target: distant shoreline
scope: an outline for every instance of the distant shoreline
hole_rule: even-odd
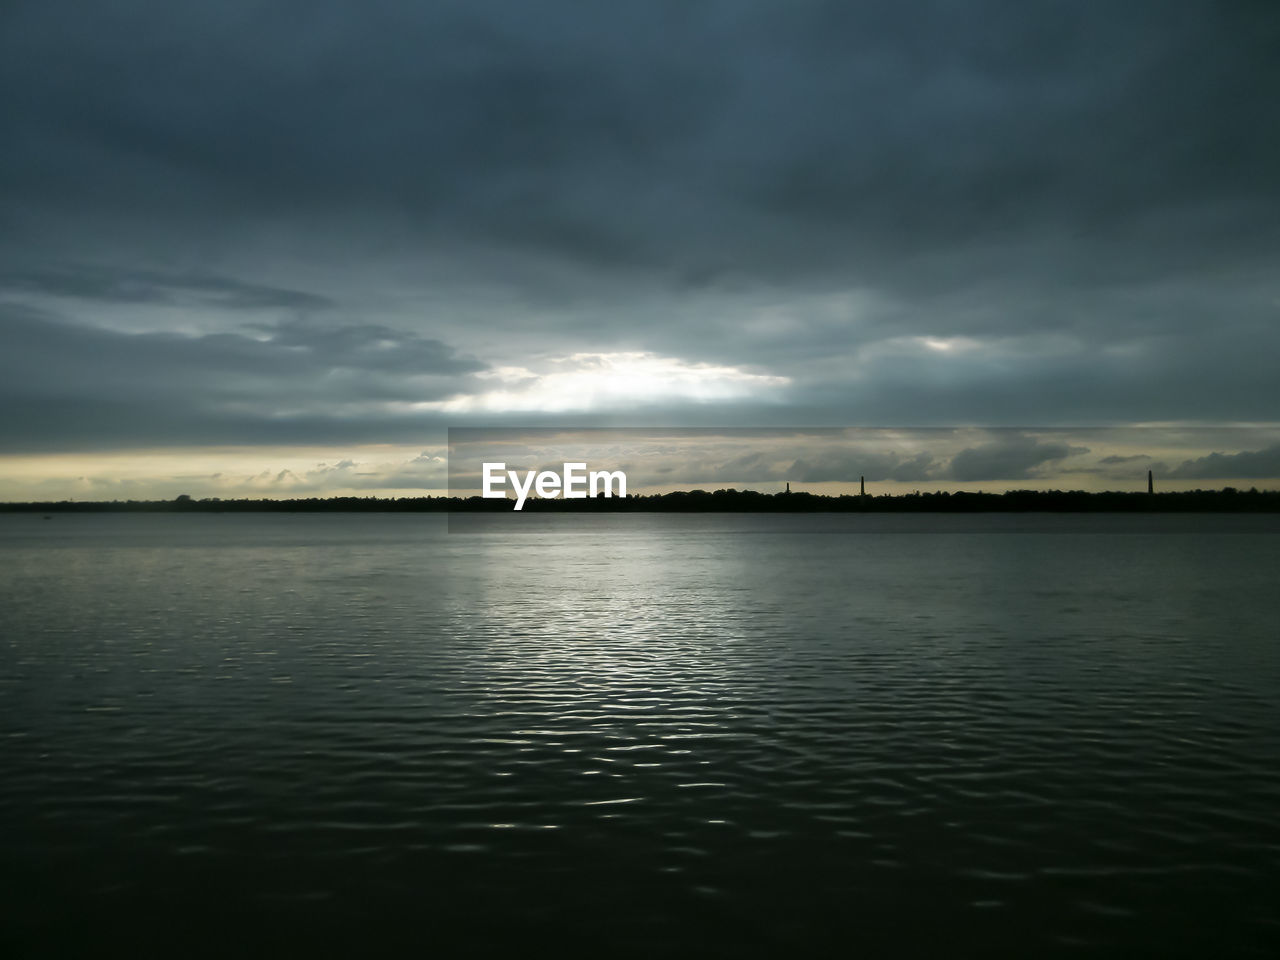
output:
[[[1010,490],[1004,493],[946,492],[872,496],[847,495],[829,496],[798,492],[770,494],[732,489],[711,491],[699,490],[637,496],[573,500],[532,498],[524,504],[524,512],[603,513],[824,513],[969,513],[984,512],[1137,513],[1280,513],[1280,491],[1226,489],[1157,493]],[[76,501],[0,503],[0,513],[247,513],[270,512],[388,512],[479,513],[512,512],[512,500],[444,497],[382,498],[372,496],[288,499],[194,499],[186,497],[162,501]]]

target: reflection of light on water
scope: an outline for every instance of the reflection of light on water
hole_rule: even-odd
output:
[[[471,741],[484,749],[493,773],[525,783],[548,766],[558,770],[559,815],[495,820],[503,831],[589,822],[627,823],[695,795],[707,810],[697,819],[726,826],[733,819],[716,806],[716,794],[728,796],[735,778],[721,774],[714,744],[744,736],[732,727],[762,708],[755,701],[759,675],[750,662],[762,649],[747,643],[741,592],[702,590],[690,581],[689,544],[667,531],[638,526],[619,536],[549,531],[505,536],[460,536],[450,546],[476,554],[485,575],[475,583],[474,601],[484,612],[483,621],[469,619],[460,652],[467,661],[458,678],[475,714],[487,718],[490,730]],[[549,576],[559,589],[546,589]]]
[[[724,940],[724,918],[749,920],[720,954],[801,943],[803,955],[836,952],[805,941],[805,930],[833,931],[844,947],[867,934],[921,956],[988,916],[1009,937],[981,952],[1012,956],[1057,943],[1089,916],[1105,953],[1180,955],[1192,937],[1213,957],[1223,929],[1270,932],[1275,908],[1264,894],[1276,868],[1274,571],[1280,562],[1276,536],[1187,533],[1169,517],[1143,517],[1151,536],[1099,531],[1098,535],[869,533],[861,518],[632,517],[551,524],[531,536],[434,536],[414,519],[255,517],[206,541],[214,518],[164,518],[179,542],[160,548],[142,517],[77,518],[102,542],[6,547],[13,562],[0,565],[9,664],[0,686],[21,699],[21,729],[7,741],[0,797],[12,835],[32,838],[70,822],[95,856],[77,858],[77,884],[39,880],[63,862],[40,844],[15,842],[6,849],[36,888],[13,891],[40,919],[41,943],[67,916],[152,915],[158,894],[167,912],[217,926],[229,894],[272,908],[327,898],[324,912],[350,905],[365,936],[370,902],[392,903],[418,945],[425,905],[471,937],[512,916],[525,946],[528,920],[556,934],[588,924],[592,942],[613,944],[618,916],[654,956]],[[930,903],[930,937],[917,934],[920,903]],[[671,921],[711,918],[689,938]],[[120,865],[142,885],[119,888]]]

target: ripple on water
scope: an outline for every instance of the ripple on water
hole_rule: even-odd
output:
[[[335,930],[362,916],[418,917],[498,935],[568,922],[589,933],[623,917],[629,943],[669,948],[675,930],[767,952],[828,937],[922,949],[966,942],[1045,953],[1104,947],[1261,955],[1277,940],[1269,882],[1280,868],[1280,724],[1273,696],[1280,676],[1265,569],[1280,558],[1272,539],[1177,534],[1178,549],[1152,552],[1146,537],[887,535],[693,526],[636,516],[603,539],[553,529],[514,539],[453,535],[417,520],[313,535],[222,533],[206,548],[116,536],[48,546],[10,543],[0,580],[0,704],[5,722],[4,855],[22,880],[8,895],[31,938],[49,934],[66,908],[101,917],[161,902],[175,919],[224,905],[320,918]],[[527,562],[498,564],[509,548]]]

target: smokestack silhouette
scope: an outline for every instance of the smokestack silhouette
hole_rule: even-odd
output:
[[[866,493],[865,488],[865,476],[860,476],[860,496],[865,497]]]
[[[1154,494],[1153,479],[1153,472],[1149,468],[1148,473],[1148,494]]]

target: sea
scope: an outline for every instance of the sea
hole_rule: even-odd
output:
[[[449,519],[433,514],[13,514],[0,516],[0,945],[4,956],[166,955],[677,956],[1136,956],[1277,957],[1280,939],[1280,517],[1228,515],[583,515],[510,513]]]

